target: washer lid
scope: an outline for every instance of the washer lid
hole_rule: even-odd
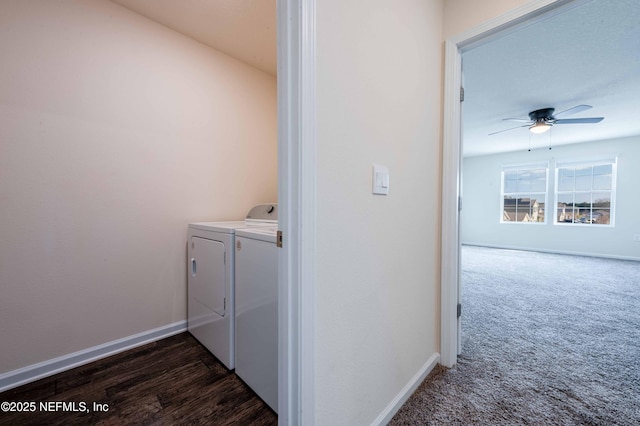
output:
[[[277,224],[278,218],[278,210],[277,203],[272,203],[270,204],[264,204],[258,205],[252,208],[248,213],[245,219],[246,222],[261,222],[272,223]]]
[[[236,232],[236,236],[241,237],[264,241],[276,244],[277,231],[277,227],[258,227],[256,228],[252,228],[238,229]]]
[[[234,233],[236,229],[246,227],[245,221],[223,221],[221,222],[203,222],[193,223],[189,224],[189,228],[223,233],[232,234]]]

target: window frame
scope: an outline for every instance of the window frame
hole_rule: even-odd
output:
[[[549,171],[550,165],[548,161],[543,162],[532,162],[517,164],[504,165],[501,167],[500,188],[500,224],[515,224],[538,225],[544,225],[548,223],[548,209],[549,187]],[[544,216],[543,221],[539,222],[523,221],[504,221],[504,208],[505,194],[527,194],[530,199],[532,194],[544,194]],[[528,193],[518,192],[505,192],[505,173],[510,172],[531,171],[544,169],[545,173],[545,178],[544,193],[536,191],[537,192],[529,191]]]
[[[553,225],[573,227],[589,227],[594,229],[615,227],[615,220],[617,180],[617,165],[618,161],[617,157],[607,157],[603,158],[590,159],[567,161],[556,161],[554,169],[555,180],[554,185],[554,192]],[[609,224],[596,224],[596,226],[592,223],[566,222],[558,222],[558,211],[559,213],[558,200],[560,195],[569,194],[592,194],[595,192],[610,192]],[[607,190],[599,189],[594,189],[593,185],[589,191],[583,190],[563,191],[559,191],[559,177],[560,169],[572,167],[572,168],[583,167],[594,167],[604,165],[611,165],[611,189]]]

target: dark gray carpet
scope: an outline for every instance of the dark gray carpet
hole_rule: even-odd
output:
[[[640,425],[640,262],[593,258],[464,246],[462,250],[463,268],[463,351],[455,368],[436,367],[391,421],[391,425],[483,424],[490,425]]]

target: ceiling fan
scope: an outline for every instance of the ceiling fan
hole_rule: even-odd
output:
[[[523,125],[506,129],[488,134],[493,135],[515,129],[524,127],[528,127],[532,133],[543,133],[549,130],[554,124],[574,124],[597,123],[603,120],[605,117],[573,118],[566,119],[562,117],[578,113],[593,108],[589,105],[579,105],[561,112],[554,115],[555,108],[545,108],[532,111],[528,114],[530,120],[513,118],[506,118],[502,121],[511,121],[527,123]]]

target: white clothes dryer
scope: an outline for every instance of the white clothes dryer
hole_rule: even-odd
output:
[[[246,221],[207,222],[191,223],[188,227],[188,276],[187,280],[188,316],[188,331],[222,362],[229,369],[235,369],[235,291],[234,284],[235,272],[234,247],[236,230],[246,228],[277,227],[277,203],[255,206],[248,214]]]
[[[277,229],[273,227],[236,230],[236,256],[235,260],[236,298],[236,374],[250,387],[277,413],[278,403],[278,273],[278,256],[276,242]]]

